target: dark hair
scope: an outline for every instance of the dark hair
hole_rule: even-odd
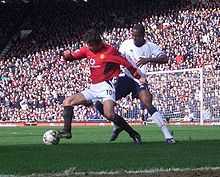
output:
[[[86,43],[100,43],[102,40],[100,35],[95,29],[91,29],[85,33],[83,37],[83,41]]]
[[[140,33],[144,34],[145,33],[145,29],[143,25],[141,24],[136,24],[135,26],[134,24],[133,30],[135,30],[139,32]]]

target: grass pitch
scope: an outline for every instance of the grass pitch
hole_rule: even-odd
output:
[[[52,173],[63,172],[67,169],[71,169],[77,172],[104,171],[144,170],[151,169],[197,168],[204,167],[220,167],[220,127],[180,127],[182,126],[170,127],[174,131],[177,144],[173,145],[169,145],[165,144],[161,132],[157,127],[151,126],[144,127],[140,126],[134,128],[141,134],[144,143],[141,145],[134,145],[131,140],[125,132],[121,134],[119,138],[113,143],[108,143],[111,132],[111,127],[79,127],[73,128],[73,138],[70,140],[61,140],[59,145],[49,146],[42,144],[42,134],[48,129],[57,129],[55,128],[42,128],[36,127],[14,128],[0,128],[0,175],[7,174],[25,175],[35,173]]]

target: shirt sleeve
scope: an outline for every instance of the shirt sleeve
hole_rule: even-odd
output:
[[[122,65],[128,69],[135,78],[139,79],[142,76],[140,75],[139,75],[138,71],[136,66],[135,66],[131,63],[124,57],[119,54],[115,53],[114,55],[109,55],[105,57],[105,62],[109,62],[114,63],[121,65]]]
[[[85,47],[83,47],[81,48],[71,52],[72,58],[74,60],[79,60],[87,57],[87,52],[85,51],[87,51]]]
[[[125,55],[126,54],[125,49],[125,43],[124,42],[120,45],[119,50],[120,54]]]
[[[154,43],[151,42],[149,43],[151,51],[151,55],[155,56],[156,57],[162,54],[164,54],[164,53],[160,47]]]

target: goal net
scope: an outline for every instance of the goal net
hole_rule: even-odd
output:
[[[153,95],[153,103],[157,108],[163,114],[165,119],[175,122],[192,122],[197,123],[202,125],[204,122],[209,123],[216,123],[220,124],[220,70],[217,70],[211,65],[200,68],[166,71],[148,72],[147,75],[148,85],[150,90]],[[140,108],[140,103],[138,99],[132,100],[131,95],[119,101],[119,106],[115,111],[130,121],[140,120],[141,115]],[[152,120],[146,110],[145,115],[149,117],[148,121]]]
[[[203,68],[188,69],[168,71],[148,72],[148,82],[150,90],[154,97],[153,103],[164,115],[167,120],[180,121],[194,121],[198,122],[202,124],[206,121],[216,121],[220,120],[220,70],[215,70],[211,65]]]

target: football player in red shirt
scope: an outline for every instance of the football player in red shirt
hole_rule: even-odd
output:
[[[127,58],[122,57],[116,49],[104,43],[101,38],[99,34],[94,30],[89,30],[84,37],[84,41],[87,45],[75,51],[66,50],[63,54],[65,60],[72,61],[78,60],[86,58],[89,62],[91,83],[91,86],[83,91],[72,96],[67,97],[63,102],[64,110],[63,114],[64,120],[64,129],[59,132],[59,138],[72,138],[71,129],[71,125],[73,114],[73,106],[80,105],[86,105],[92,101],[100,100],[103,102],[103,106],[104,116],[109,120],[113,122],[120,127],[127,131],[130,136],[134,142],[140,144],[141,142],[141,138],[139,134],[129,126],[127,122],[122,118],[114,113],[115,95],[115,88],[112,81],[119,76],[120,72],[120,65],[122,65],[128,69],[135,78],[140,80],[140,82],[145,83],[145,78],[141,77],[141,72],[126,59]]]

